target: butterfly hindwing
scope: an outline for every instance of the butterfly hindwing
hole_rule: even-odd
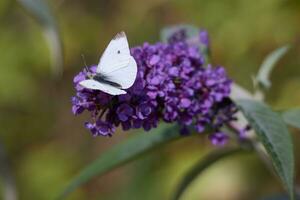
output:
[[[111,72],[106,74],[106,75],[110,81],[114,82],[120,85],[122,89],[126,89],[130,87],[134,84],[136,78],[137,70],[137,65],[134,58],[131,55],[127,66],[123,67]]]
[[[114,95],[126,94],[126,91],[120,89],[115,87],[108,84],[101,83],[92,79],[86,79],[88,80],[81,81],[79,84],[85,88],[95,90],[99,90],[109,94]]]

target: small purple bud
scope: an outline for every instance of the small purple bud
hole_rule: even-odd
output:
[[[156,55],[153,55],[150,60],[149,64],[153,66],[154,65],[158,63],[160,59],[160,57]]]
[[[171,67],[168,71],[169,75],[172,76],[177,77],[179,75],[179,71],[177,67]]]
[[[228,137],[225,133],[221,132],[217,132],[215,133],[210,135],[209,138],[211,141],[213,145],[220,146],[224,146],[227,142],[229,138]]]
[[[208,32],[205,30],[201,30],[199,33],[199,35],[200,43],[208,47],[210,45],[210,41]]]
[[[128,120],[129,118],[130,117],[131,117],[133,113],[133,109],[127,104],[123,104],[118,107],[116,112],[117,112],[118,117],[120,121],[124,122]]]
[[[182,100],[181,98],[180,105],[182,108],[187,108],[191,105],[191,101],[189,99],[185,98],[183,98]]]

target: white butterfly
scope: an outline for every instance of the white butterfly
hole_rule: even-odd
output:
[[[96,90],[100,90],[104,92],[113,95],[127,94],[125,90],[122,90],[132,86],[136,78],[137,70],[137,65],[135,60],[130,54],[128,42],[126,36],[125,32],[120,32],[112,39],[101,57],[98,65],[96,71],[96,75],[90,79],[85,80],[80,82],[79,84],[84,87],[90,89]]]

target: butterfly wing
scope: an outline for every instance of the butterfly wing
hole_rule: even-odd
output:
[[[97,72],[105,76],[111,81],[120,84],[122,89],[126,89],[132,86],[136,78],[137,69],[137,65],[134,58],[130,54],[129,46],[126,35],[124,32],[119,33],[113,38],[104,52],[101,58],[97,68]]]
[[[119,89],[113,86],[107,84],[101,83],[92,79],[88,79],[80,82],[78,83],[85,88],[94,90],[98,90],[102,91],[111,95],[117,95],[126,94],[126,91]]]
[[[126,89],[130,87],[134,84],[136,78],[137,70],[137,65],[134,58],[131,56],[130,55],[130,60],[128,65],[124,67],[120,68],[105,75],[110,81],[117,83],[122,86],[121,87],[122,89]]]
[[[97,69],[97,73],[104,74],[110,73],[111,72],[122,67],[124,67],[128,65],[130,61],[130,52],[128,43],[126,35],[124,32],[120,32],[112,39],[107,47],[104,52],[101,58],[100,59]]]

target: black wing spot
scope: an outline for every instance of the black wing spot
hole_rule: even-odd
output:
[[[122,52],[119,50],[116,52],[119,54]]]

